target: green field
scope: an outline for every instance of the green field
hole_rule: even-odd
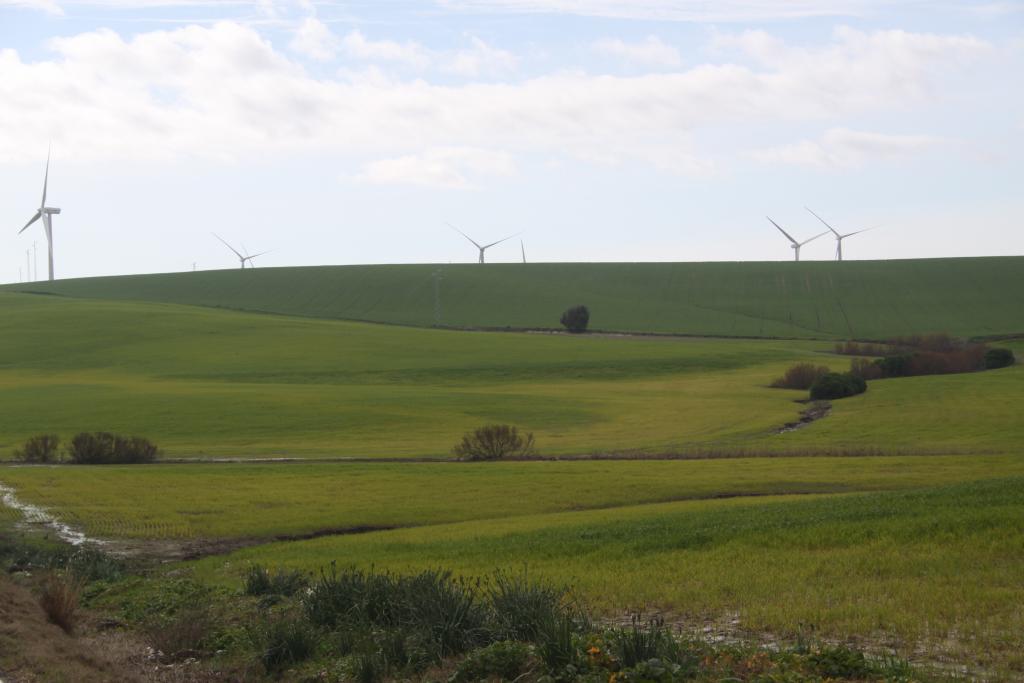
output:
[[[571,304],[584,303],[592,310],[592,329],[726,336],[824,338],[879,338],[940,331],[963,336],[1024,334],[1024,256],[887,261],[718,263],[603,263],[343,266],[214,271],[79,279],[6,286],[8,291],[32,291],[77,297],[167,302],[326,318],[348,319],[421,326],[557,328],[560,313]]]
[[[31,434],[103,430],[141,434],[155,440],[169,457],[237,456],[445,457],[463,432],[488,422],[509,422],[535,433],[542,454],[556,455],[628,452],[752,451],[761,452],[834,452],[838,449],[871,449],[893,453],[1014,452],[1024,435],[1013,401],[1021,395],[1024,371],[1020,368],[938,378],[875,381],[867,394],[836,403],[831,416],[796,432],[776,434],[776,428],[797,418],[803,393],[766,388],[792,362],[808,361],[845,369],[849,359],[831,354],[828,341],[628,338],[432,330],[226,311],[174,305],[86,300],[0,293],[5,332],[0,338],[0,452],[5,456]]]
[[[1024,476],[1024,458],[1016,456],[919,456],[852,458],[751,458],[723,460],[470,463],[360,463],[226,464],[87,467],[10,467],[0,470],[0,481],[14,487],[22,500],[59,511],[61,519],[102,538],[264,538],[366,526],[411,527],[543,513],[555,513],[673,501],[750,496],[840,493],[916,488],[988,478],[995,472]]]
[[[672,503],[467,523],[266,545],[198,562],[196,570],[204,579],[235,584],[249,562],[314,569],[333,561],[405,571],[445,565],[472,576],[526,564],[534,575],[570,583],[606,614],[620,614],[623,609],[665,610],[691,625],[736,620],[749,632],[794,636],[802,624],[825,636],[896,648],[900,653],[986,667],[1005,680],[1017,680],[1024,672],[1020,633],[1024,633],[1024,586],[1019,572],[1024,560],[1024,480],[1018,477],[909,492],[842,495],[800,500],[789,497]]]
[[[453,326],[548,327],[567,303],[590,303],[596,328],[797,338],[793,339],[585,335],[428,329],[434,312],[432,266],[252,270],[35,283],[30,288],[65,296],[0,291],[0,456],[6,457],[31,434],[104,430],[143,435],[161,445],[166,458],[361,458],[360,462],[172,463],[143,466],[1,466],[0,483],[91,536],[118,541],[111,548],[246,548],[166,567],[169,574],[234,589],[252,561],[313,571],[331,562],[402,571],[444,566],[470,576],[526,566],[536,576],[573,584],[603,617],[638,608],[663,609],[690,629],[710,623],[755,639],[792,636],[810,624],[828,638],[986,669],[997,680],[1024,676],[1024,584],[1020,579],[1024,558],[1023,366],[966,374],[871,381],[867,393],[834,402],[829,415],[795,431],[777,432],[799,416],[805,392],[770,389],[768,384],[794,362],[810,362],[845,370],[850,358],[832,354],[832,339],[942,330],[964,335],[1009,335],[1024,329],[1020,259],[957,259],[940,261],[785,264],[588,264],[442,268],[442,323]],[[512,423],[535,434],[541,454],[562,459],[498,463],[450,463],[450,448],[466,430],[491,422]],[[0,527],[9,527],[19,515],[0,511]],[[405,324],[381,325],[337,319],[362,318]],[[999,341],[1022,354],[1024,341]],[[588,459],[597,456],[670,459]]]

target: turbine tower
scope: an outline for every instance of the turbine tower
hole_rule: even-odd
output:
[[[485,253],[486,249],[501,243],[516,236],[518,233],[514,234],[492,243],[485,245],[481,245],[450,223],[447,223],[450,227],[458,232],[475,246],[479,249],[479,258],[478,263],[483,264],[485,263]]]
[[[527,263],[525,252],[525,247],[522,239],[521,241],[520,239],[521,245],[522,261],[524,264]]]
[[[795,261],[800,261],[800,251],[801,247],[814,240],[828,233],[828,230],[824,231],[802,242],[797,241],[769,217],[765,216],[791,243],[791,247],[794,251]]]
[[[269,253],[269,251],[261,252],[253,255],[249,255],[243,244],[243,249],[244,255],[233,247],[216,233],[212,233],[215,237],[231,250],[239,259],[241,268],[245,269],[247,262],[250,268],[255,268],[253,261],[256,257]]]
[[[837,243],[836,254],[836,261],[842,261],[842,240],[851,236],[870,230],[871,228],[859,230],[857,231],[845,234],[840,234],[819,216],[806,206],[805,208],[828,228],[834,235]]]
[[[36,221],[42,218],[44,229],[48,244],[48,273],[50,281],[54,280],[53,248],[52,225],[52,216],[61,213],[61,208],[46,207],[46,200],[48,180],[48,169],[50,158],[49,150],[44,178],[44,185],[40,207],[35,214],[25,225],[19,232],[20,235],[23,232]]]

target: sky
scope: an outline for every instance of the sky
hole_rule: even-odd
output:
[[[47,204],[63,210],[53,221],[57,278],[238,267],[238,260],[212,233],[258,257],[258,267],[337,264],[475,262],[477,250],[449,224],[485,244],[520,233],[487,251],[488,262],[535,261],[686,261],[793,260],[789,242],[765,217],[802,241],[826,230],[808,207],[842,233],[869,229],[844,241],[844,259],[877,259],[1024,254],[1024,1],[908,0],[354,0],[0,0],[0,227],[0,282],[46,278],[46,240],[39,222],[18,233],[39,205],[48,147],[51,157]],[[829,233],[803,247],[803,260],[834,259],[836,242]]]

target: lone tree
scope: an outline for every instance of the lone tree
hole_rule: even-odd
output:
[[[563,326],[565,326],[570,333],[582,333],[586,331],[589,321],[589,309],[584,305],[578,305],[568,308],[562,315],[560,321]]]

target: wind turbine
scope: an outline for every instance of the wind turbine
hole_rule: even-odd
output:
[[[49,150],[44,178],[44,185],[40,207],[35,214],[25,225],[19,232],[20,235],[23,232],[36,221],[42,218],[44,229],[48,244],[48,272],[50,281],[54,280],[53,249],[52,224],[52,215],[61,213],[61,208],[46,207],[46,199],[48,180],[48,169],[50,158]]]
[[[247,262],[250,268],[256,268],[252,262],[257,257],[269,253],[269,251],[262,252],[251,255],[249,255],[243,244],[244,255],[233,247],[216,233],[211,233],[220,241],[232,251],[239,259],[241,268],[245,269]]]
[[[479,249],[479,264],[485,264],[485,250],[491,247],[501,243],[516,236],[518,233],[514,234],[492,243],[485,245],[481,245],[450,223],[447,223],[450,227],[458,232]]]
[[[805,208],[820,221],[833,233],[837,242],[836,256],[836,260],[842,261],[842,240],[851,236],[870,230],[871,228],[864,229],[845,234],[840,234],[819,216],[806,206]]]
[[[765,216],[791,243],[791,247],[794,251],[795,261],[800,261],[800,251],[801,247],[814,240],[828,233],[828,230],[824,231],[802,242],[797,241],[769,217]]]

